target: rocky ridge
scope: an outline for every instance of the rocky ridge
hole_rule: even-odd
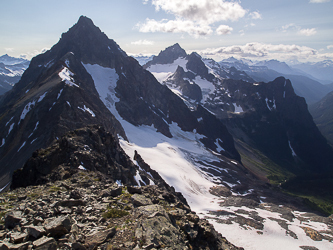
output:
[[[126,156],[113,136],[97,126],[91,126],[70,133],[53,143],[51,147],[37,151],[28,161],[22,170],[18,170],[13,177],[12,190],[2,194],[0,198],[1,222],[0,229],[0,249],[7,249],[187,249],[240,249],[231,244],[224,238],[205,220],[198,217],[189,207],[183,196],[165,183],[158,174],[147,165],[137,153],[135,157],[136,165]],[[27,173],[35,177],[26,182],[22,182]],[[98,161],[95,166],[88,163]],[[145,185],[150,180],[152,185]],[[102,156],[106,159],[98,160]]]

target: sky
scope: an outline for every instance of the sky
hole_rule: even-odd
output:
[[[17,57],[24,56],[29,59],[45,50],[50,48],[59,41],[62,34],[75,24],[81,15],[87,16],[110,38],[116,41],[124,51],[130,55],[134,54],[155,55],[165,48],[177,43],[189,53],[195,51],[203,56],[219,60],[233,56],[237,58],[246,58],[252,60],[264,60],[275,59],[288,62],[297,60],[303,62],[308,61],[333,60],[333,0],[281,0],[277,1],[257,0],[232,1],[228,0],[78,0],[59,0],[55,1],[35,0],[2,0],[0,14],[0,55],[6,54]]]

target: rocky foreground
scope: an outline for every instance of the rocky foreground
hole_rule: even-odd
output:
[[[23,169],[13,174],[12,190],[2,194],[0,198],[0,213],[1,218],[0,233],[0,249],[135,249],[241,249],[231,244],[209,224],[207,220],[201,219],[191,210],[182,195],[169,186],[152,170],[143,161],[139,155],[135,155],[137,166],[127,157],[119,146],[117,139],[97,125],[70,132],[57,141],[49,148],[37,151],[27,162]],[[155,185],[146,185],[144,180],[149,181]],[[132,181],[138,181],[138,186],[133,186]],[[136,174],[136,178],[131,177],[130,173]],[[103,159],[99,158],[104,155]]]

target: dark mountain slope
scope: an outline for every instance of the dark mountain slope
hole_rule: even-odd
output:
[[[311,114],[313,117],[314,121],[324,136],[328,139],[331,144],[333,144],[333,92],[331,92],[325,96],[322,100],[314,104],[309,106],[309,110]]]

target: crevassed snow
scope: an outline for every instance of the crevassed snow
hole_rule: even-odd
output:
[[[332,244],[326,240],[319,242],[312,241],[299,226],[300,222],[296,218],[291,224],[290,229],[297,234],[298,240],[286,235],[286,231],[279,226],[278,223],[269,218],[276,218],[281,219],[280,214],[271,212],[263,209],[253,209],[242,207],[244,210],[257,212],[260,216],[264,218],[264,230],[260,230],[263,234],[258,234],[259,230],[249,227],[245,229],[237,224],[221,224],[212,218],[217,218],[207,213],[210,211],[225,210],[234,211],[240,208],[224,207],[219,206],[220,199],[210,194],[209,189],[215,185],[214,178],[207,175],[199,169],[208,165],[200,165],[201,161],[209,162],[219,161],[220,159],[205,148],[199,141],[203,136],[194,132],[183,132],[175,122],[170,125],[170,131],[174,137],[169,138],[157,132],[154,126],[135,126],[122,119],[115,108],[115,102],[118,100],[115,95],[114,88],[116,86],[117,76],[115,70],[106,68],[96,65],[84,65],[89,74],[91,74],[102,100],[106,106],[116,117],[122,125],[129,141],[128,142],[120,138],[120,143],[125,152],[133,159],[135,149],[152,169],[158,172],[169,185],[174,186],[175,190],[183,194],[191,208],[201,217],[211,217],[210,221],[220,233],[235,245],[243,247],[246,250],[272,250],[283,249],[287,250],[296,249],[303,245],[314,246],[320,249],[332,249]],[[221,184],[225,183],[231,186],[236,185],[222,180]],[[120,180],[116,180],[118,185],[122,185]],[[319,224],[314,226],[320,228]],[[224,219],[220,217],[217,219]]]
[[[74,74],[66,67],[64,67],[60,73],[59,71],[59,76],[62,80],[63,81],[68,85],[71,86],[79,87],[76,83],[75,85],[74,79],[72,77]]]
[[[281,217],[281,214],[258,208],[252,209],[242,206],[244,207],[228,207],[218,208],[226,211],[233,212],[239,209],[245,210],[251,212],[256,212],[260,217],[264,218],[264,230],[259,230],[250,227],[244,228],[235,223],[231,224],[224,224],[216,222],[214,219],[208,219],[214,226],[216,230],[220,232],[232,243],[242,247],[246,250],[278,250],[282,249],[287,250],[293,250],[300,249],[300,246],[313,246],[319,249],[332,249],[333,244],[326,240],[318,241],[314,241],[306,235],[304,231],[300,226],[303,226],[300,221],[296,218],[291,222]],[[288,224],[288,229],[296,233],[298,239],[295,239],[286,234],[286,230],[281,227],[277,222],[271,219],[271,218],[284,221]],[[307,225],[304,225],[319,230],[325,230],[326,225],[322,223],[316,223],[312,222]],[[248,215],[242,214],[244,218]],[[263,234],[258,234],[258,230],[262,233]],[[213,216],[206,214],[210,217]],[[221,216],[219,219],[223,219]]]
[[[26,142],[27,141],[23,142],[23,143],[20,148],[19,148],[17,152],[18,152],[25,146]]]
[[[40,96],[37,102],[38,102],[42,101],[47,93],[47,91],[42,95]]]
[[[160,64],[152,65],[146,69],[151,72],[160,83],[161,83],[166,80],[166,79],[176,71],[178,66],[182,67],[186,73],[188,71],[186,65],[188,61],[184,58],[177,58],[173,63],[169,64]]]
[[[92,117],[96,117],[95,116],[94,112],[90,109],[88,108],[84,105],[84,108],[78,107],[78,109],[82,110],[82,111],[90,113]]]
[[[26,105],[23,110],[20,117],[19,123],[20,125],[20,121],[23,120],[24,120],[24,119],[27,114],[35,105],[36,101],[34,101],[36,100],[32,101],[27,104]]]
[[[233,103],[235,109],[234,113],[239,113],[237,114],[244,112],[241,106],[236,104],[237,103]]]

